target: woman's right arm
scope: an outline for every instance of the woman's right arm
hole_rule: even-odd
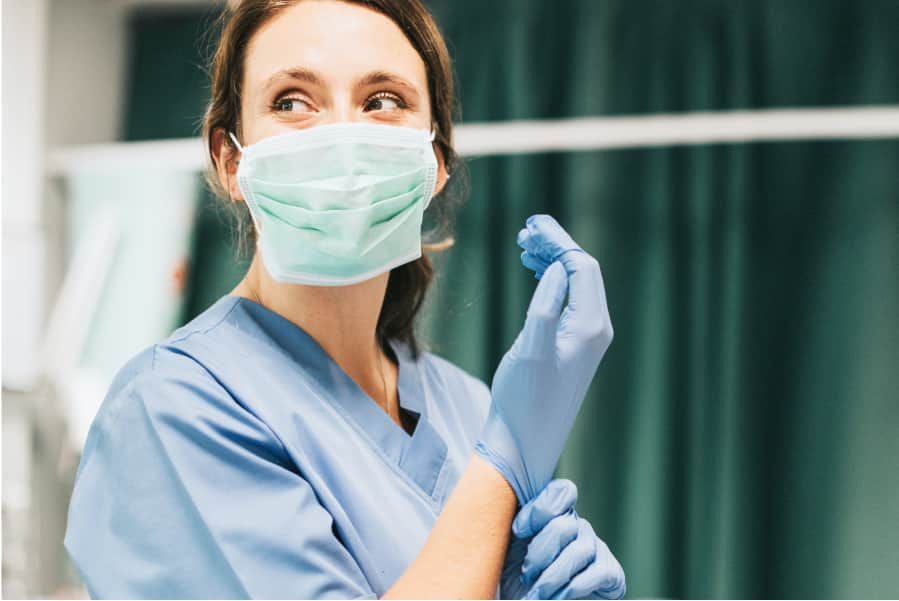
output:
[[[525,265],[535,270],[541,280],[531,300],[524,328],[500,364],[493,381],[491,409],[471,462],[441,513],[421,553],[394,586],[387,591],[386,597],[493,598],[502,568],[511,523],[517,506],[531,502],[549,483],[587,389],[613,336],[599,264],[579,247],[552,217],[541,215],[530,218],[519,236]]]
[[[511,525],[517,506],[515,494],[505,479],[497,470],[478,455],[474,455],[445,505],[422,550],[406,571],[382,597],[390,599],[415,598],[464,598],[491,599],[495,598],[509,540]]]

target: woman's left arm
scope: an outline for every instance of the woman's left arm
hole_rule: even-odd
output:
[[[578,516],[574,510],[577,494],[576,486],[569,480],[553,480],[538,496],[519,511],[513,523],[513,539],[509,547],[501,581],[501,598],[549,599],[622,599],[626,589],[624,572],[606,544],[596,536],[588,521]]]

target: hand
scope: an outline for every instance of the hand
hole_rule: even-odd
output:
[[[529,545],[534,533],[541,531],[555,518],[566,514],[573,510],[577,497],[577,489],[573,483],[567,480],[552,480],[534,499],[522,507],[517,514],[513,523],[513,533],[506,556],[502,574],[500,595],[502,599],[523,599],[531,587],[525,585],[523,577],[524,565],[528,565],[530,570],[539,563],[543,569],[554,559],[546,554],[528,555]]]
[[[589,522],[577,516],[574,510],[577,494],[576,486],[568,480],[553,480],[536,498],[521,509],[513,522],[513,538],[508,550],[501,581],[501,598],[506,599],[583,599],[587,598],[608,599],[619,599],[624,596],[626,588],[624,572],[604,542],[595,535]]]
[[[543,214],[527,219],[527,226],[519,235],[518,243],[525,249],[522,262],[530,268],[545,268],[531,302],[523,329],[500,363],[493,380],[491,409],[476,448],[477,452],[500,471],[512,487],[522,507],[535,497],[550,481],[588,387],[613,335],[599,263],[578,246],[554,219]],[[562,310],[567,292],[569,302]]]

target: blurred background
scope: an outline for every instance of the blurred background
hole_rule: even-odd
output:
[[[451,45],[461,104],[459,143],[467,158],[471,194],[457,213],[456,246],[437,257],[439,274],[421,326],[431,349],[487,381],[520,328],[535,281],[519,263],[515,234],[530,213],[551,212],[602,265],[616,338],[599,369],[558,472],[579,484],[579,508],[624,565],[630,597],[897,597],[899,591],[899,354],[899,2],[887,0],[797,2],[778,0],[427,0]],[[84,595],[62,546],[69,495],[86,431],[114,373],[129,357],[198,314],[237,284],[249,260],[237,254],[229,216],[204,189],[198,127],[209,91],[204,67],[216,35],[208,30],[222,3],[187,0],[2,0],[3,161],[2,196],[2,594],[8,598]],[[678,115],[795,109],[775,130],[803,123],[803,135],[750,134],[766,113],[747,113],[750,133],[725,139]],[[650,136],[635,135],[658,113],[672,117]],[[513,121],[513,130],[490,128]]]

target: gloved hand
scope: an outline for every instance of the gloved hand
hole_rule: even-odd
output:
[[[478,454],[497,468],[510,484],[522,506],[535,497],[550,481],[590,382],[613,336],[599,264],[578,246],[553,218],[543,215],[528,218],[526,229],[519,234],[519,244],[526,248],[522,259],[526,266],[547,265],[531,301],[523,329],[500,363],[493,380],[491,409],[475,449]],[[568,304],[562,310],[567,292]]]
[[[524,581],[524,566],[526,561],[529,568],[528,572],[535,569],[543,570],[551,563],[558,551],[540,553],[535,547],[535,554],[528,555],[528,550],[534,534],[540,532],[557,517],[562,516],[573,510],[577,497],[577,489],[569,480],[552,480],[535,498],[520,509],[512,525],[513,530],[502,573],[500,595],[501,599],[523,599],[529,590]],[[558,532],[559,545],[569,540],[574,533]],[[553,529],[558,529],[554,524]]]
[[[513,538],[510,544],[502,574],[500,595],[504,599],[622,599],[626,589],[624,572],[604,542],[596,537],[589,522],[577,516],[574,510],[577,494],[576,486],[569,480],[552,480],[539,495],[520,510],[513,523]]]

